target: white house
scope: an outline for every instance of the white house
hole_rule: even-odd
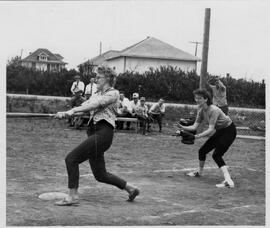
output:
[[[121,51],[109,51],[101,55],[91,59],[81,65],[81,66],[91,64],[95,66],[102,65],[106,65],[114,69],[118,73],[123,73],[127,71],[130,71],[142,73],[146,71],[150,68],[158,68],[161,66],[170,66],[180,68],[185,72],[196,70],[197,66],[197,62],[201,60],[195,56],[181,50],[171,45],[157,39],[153,37],[147,37],[147,38],[131,46],[126,48]]]
[[[41,48],[40,48],[35,51],[36,52],[31,53],[25,58],[21,60],[21,65],[25,67],[30,68],[37,70],[46,71],[55,71],[59,72],[61,69],[65,68],[66,63],[62,61],[63,59],[63,57],[59,54],[54,54],[47,49]]]

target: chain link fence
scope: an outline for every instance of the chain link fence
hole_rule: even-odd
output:
[[[27,95],[11,94],[7,94],[6,107],[7,112],[17,112],[50,113],[54,113],[60,110],[67,110],[67,106],[70,98],[66,97],[55,97],[45,96]],[[229,116],[234,122],[237,127],[238,134],[244,135],[265,136],[265,109],[257,109],[245,108],[229,107]],[[164,119],[164,125],[168,127],[172,131],[174,131],[174,125],[182,118],[188,118],[192,116],[190,115],[196,116],[197,110],[196,105],[174,104],[166,103],[166,111]],[[145,102],[150,107],[154,102]]]
[[[229,115],[235,124],[236,125],[238,134],[243,135],[265,136],[265,109],[237,108],[239,107],[229,107]],[[170,126],[172,126],[182,118],[189,118],[193,115],[195,117],[197,112],[196,105],[174,104],[166,104],[166,113],[164,121],[166,123]],[[149,105],[153,105],[150,102]]]

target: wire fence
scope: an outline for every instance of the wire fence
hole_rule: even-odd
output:
[[[59,97],[45,96],[14,94],[7,94],[7,98],[6,107],[7,112],[21,112],[44,113],[54,113],[60,110],[66,110],[70,98],[66,97]],[[229,116],[234,122],[237,127],[238,134],[245,135],[265,136],[265,109],[237,108],[239,107],[229,107]],[[196,114],[196,105],[180,104],[174,104],[166,103],[166,111],[164,120],[164,124],[171,126],[177,122],[182,118],[188,118]],[[149,106],[153,105],[153,102],[145,102]]]

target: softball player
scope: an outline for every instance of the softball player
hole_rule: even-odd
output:
[[[178,124],[181,129],[189,131],[193,131],[197,129],[200,123],[204,120],[209,124],[208,129],[199,134],[195,134],[195,139],[211,135],[212,134],[199,150],[199,167],[198,171],[188,173],[187,175],[193,177],[198,177],[202,175],[207,154],[214,149],[212,157],[218,166],[221,170],[224,176],[224,181],[221,183],[216,185],[216,187],[227,187],[234,188],[234,183],[231,178],[227,167],[222,157],[227,151],[236,138],[236,128],[230,117],[225,115],[221,109],[214,105],[212,105],[211,97],[209,93],[205,90],[198,89],[193,92],[196,102],[198,106],[198,110],[196,120],[194,124],[190,126],[183,126],[180,124]]]
[[[78,192],[79,182],[79,164],[89,159],[89,161],[93,174],[97,181],[113,185],[128,192],[129,196],[128,201],[133,201],[139,193],[138,189],[127,184],[127,182],[114,174],[107,172],[105,165],[104,154],[110,147],[112,143],[115,125],[117,104],[119,97],[119,91],[114,89],[113,87],[115,80],[115,75],[111,69],[107,67],[99,67],[97,77],[97,88],[99,92],[92,97],[86,102],[82,106],[76,107],[66,112],[59,112],[56,114],[56,118],[70,117],[77,113],[91,112],[88,130],[87,132],[88,138],[79,145],[68,154],[65,159],[67,169],[69,194],[67,198],[55,203],[57,206],[67,206],[79,204],[79,196]]]

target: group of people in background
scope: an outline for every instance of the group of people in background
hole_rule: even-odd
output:
[[[84,82],[80,80],[80,76],[78,75],[77,74],[74,78],[75,81],[73,83],[70,90],[71,90],[72,96],[70,103],[70,106],[73,107],[79,106],[81,104],[86,100],[88,100],[91,96],[97,92],[97,85],[95,82],[95,78],[90,78],[90,83],[85,86]]]
[[[162,120],[165,114],[165,108],[164,101],[161,97],[158,102],[159,103],[154,104],[149,108],[147,104],[146,106],[146,101],[145,97],[139,97],[139,93],[133,93],[131,102],[128,98],[127,98],[123,92],[121,92],[117,110],[117,116],[122,117],[127,117],[131,118],[134,117],[138,118],[141,122],[142,126],[142,131],[143,135],[146,135],[146,129],[149,133],[150,131],[152,122],[157,121],[159,128],[159,132],[163,131],[162,130]],[[117,128],[119,129],[123,129],[124,127],[124,123],[122,122],[118,122],[117,124]],[[130,129],[130,122],[126,122],[126,129]]]
[[[128,99],[122,91],[120,95],[117,108],[117,116],[119,117],[138,118],[141,123],[142,131],[143,135],[146,135],[146,129],[149,133],[151,128],[151,122],[152,124],[155,120],[158,124],[160,133],[162,130],[162,120],[165,114],[165,108],[164,101],[161,97],[157,103],[153,105],[149,108],[146,104],[146,100],[145,97],[139,97],[139,93],[133,93],[132,100]],[[76,107],[80,105],[87,100],[97,92],[97,85],[95,82],[95,78],[90,78],[89,84],[85,86],[84,82],[80,80],[80,76],[76,75],[74,78],[75,80],[72,85],[71,88],[72,97],[70,103],[71,108]],[[124,122],[118,120],[117,125],[117,129],[124,129]],[[129,130],[131,122],[126,122],[126,129]]]

